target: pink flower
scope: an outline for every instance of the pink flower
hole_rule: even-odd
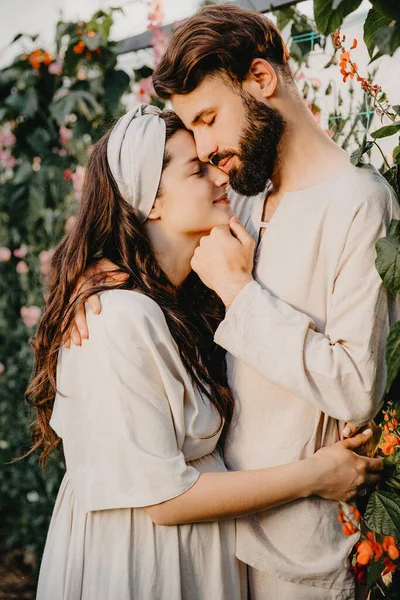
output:
[[[77,75],[77,79],[82,81],[87,79],[87,70],[82,67],[81,66],[78,70]]]
[[[53,75],[61,75],[62,73],[62,66],[60,63],[56,62],[53,62],[49,65],[48,69],[49,73]]]
[[[305,79],[305,75],[303,71],[300,71],[296,76],[296,78],[295,76],[296,81],[300,81],[304,79]]]
[[[19,261],[16,266],[16,272],[19,274],[24,274],[28,273],[29,269],[27,263],[24,261]]]
[[[153,34],[151,41],[151,44],[154,50],[154,68],[156,68],[160,62],[166,50],[169,43],[169,37],[165,30],[161,29],[156,29]]]
[[[68,218],[65,223],[65,230],[67,233],[71,231],[76,221],[76,217],[72,215],[73,216],[68,217]]]
[[[15,249],[13,253],[15,257],[19,258],[23,258],[27,255],[28,251],[29,250],[27,245],[26,244],[22,244],[19,249]]]
[[[83,184],[84,183],[85,169],[83,166],[78,165],[76,168],[75,172],[71,176],[75,193],[76,200],[79,202],[81,199]]]
[[[0,162],[4,169],[11,169],[15,166],[16,162],[16,160],[9,150],[0,150]]]
[[[15,145],[16,139],[15,135],[2,129],[0,129],[0,146],[9,148]]]
[[[40,266],[41,264],[40,271],[42,275],[47,275],[50,269],[51,263],[51,262],[55,249],[53,248],[49,250],[44,250],[40,252],[39,256]]]
[[[10,260],[12,254],[10,249],[7,247],[0,247],[0,262],[6,262]]]
[[[150,11],[148,15],[148,29],[153,29],[157,28],[161,26],[164,18],[162,7],[162,0],[150,0]]]
[[[314,89],[317,90],[319,89],[321,85],[321,81],[317,78],[312,78],[311,80],[311,84]]]
[[[2,375],[4,373],[5,369],[5,368],[4,364],[0,362],[0,375]]]
[[[72,131],[66,127],[65,126],[61,126],[59,131],[60,135],[59,140],[61,145],[63,145],[65,144],[71,139],[72,135]]]
[[[152,76],[147,77],[147,78],[140,80],[137,95],[140,101],[147,103],[151,101],[151,96],[156,94],[152,82]]]
[[[24,306],[21,308],[20,313],[26,327],[31,328],[35,326],[38,322],[40,318],[41,314],[41,309],[37,306],[32,305],[28,307]]]

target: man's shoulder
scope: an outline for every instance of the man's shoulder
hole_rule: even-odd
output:
[[[356,213],[360,210],[365,210],[377,214],[387,215],[391,218],[398,218],[399,211],[399,207],[396,195],[393,189],[383,176],[379,173],[377,169],[371,165],[364,165],[361,167],[350,167],[338,175],[333,186],[334,198],[334,205],[341,207]]]

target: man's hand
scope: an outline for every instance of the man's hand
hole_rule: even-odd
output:
[[[229,226],[218,226],[212,229],[209,235],[202,238],[199,245],[196,249],[191,262],[191,267],[199,276],[205,285],[216,292],[228,308],[241,290],[253,279],[252,273],[253,267],[255,243],[253,239],[236,217],[232,217]]]
[[[71,302],[80,293],[89,289],[101,283],[114,282],[122,282],[128,277],[126,273],[116,272],[118,269],[116,265],[107,259],[101,259],[94,266],[87,270],[83,276],[79,279],[77,285],[71,298]],[[64,340],[65,347],[70,349],[71,341],[77,346],[82,345],[82,339],[88,339],[89,336],[84,303],[77,309],[74,320]],[[98,315],[101,311],[101,305],[99,296],[95,294],[88,298],[87,302],[93,313]]]

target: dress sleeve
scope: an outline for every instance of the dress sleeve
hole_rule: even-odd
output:
[[[373,418],[380,408],[386,381],[386,370],[384,349],[389,327],[388,295],[375,268],[375,244],[377,239],[386,234],[392,215],[389,201],[383,209],[381,203],[373,198],[365,201],[354,216],[336,274],[335,284],[328,301],[328,317],[324,333],[316,332],[313,319],[271,294],[254,281],[248,284],[236,298],[216,332],[215,341],[237,358],[242,360],[273,383],[310,402],[331,417],[361,425]]]
[[[60,423],[68,473],[74,492],[87,511],[141,507],[157,504],[182,494],[196,482],[200,472],[186,464],[182,449],[184,438],[184,385],[178,374],[180,367],[170,334],[160,309],[142,310],[143,300],[132,304],[128,295],[133,292],[109,292],[102,296],[102,313],[96,317],[88,313],[90,339],[80,348],[73,348],[74,356],[64,350],[65,364],[61,358],[62,379],[64,397],[57,397],[56,402],[62,406],[62,414],[57,415],[55,421]]]

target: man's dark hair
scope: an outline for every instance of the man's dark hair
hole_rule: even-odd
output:
[[[288,64],[289,54],[285,44],[278,30],[272,22],[263,15],[229,5],[221,5],[202,8],[175,30],[165,54],[153,76],[154,89],[159,97],[167,99],[176,94],[185,94],[193,91],[205,76],[218,72],[226,73],[232,81],[239,83],[246,78],[253,60],[257,58],[265,59],[284,76],[291,76]]]

